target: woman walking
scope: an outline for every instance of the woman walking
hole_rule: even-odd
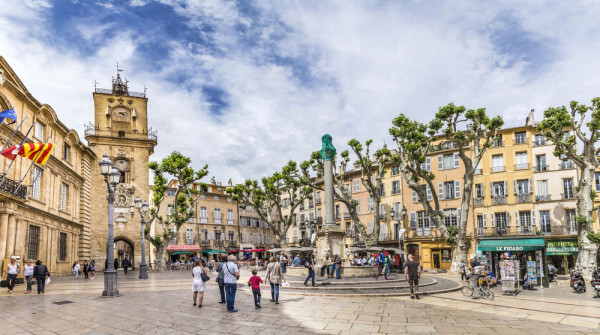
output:
[[[36,264],[34,268],[34,278],[35,276],[37,282],[38,294],[43,293],[44,293],[46,276],[50,277],[50,274],[46,266],[42,264],[42,260],[37,260],[35,264]]]
[[[265,282],[269,282],[271,287],[271,297],[270,301],[278,304],[279,292],[279,288],[282,282],[283,278],[283,274],[282,270],[281,265],[274,257],[271,257],[267,266],[267,273],[265,278]]]
[[[89,270],[89,265],[87,261],[88,260],[84,260],[83,267],[84,279],[88,279],[89,278],[88,274]]]
[[[6,281],[8,288],[8,293],[12,295],[12,291],[13,291],[17,276],[17,275],[20,271],[20,267],[19,266],[14,258],[11,258],[10,262],[7,266],[7,274]]]
[[[75,279],[77,280],[79,275],[80,267],[80,263],[79,265],[78,261],[74,261],[76,262],[73,265],[73,274],[75,275]]]
[[[31,260],[32,259],[28,259],[25,266],[24,266],[23,270],[27,285],[26,294],[27,294],[31,293],[32,289],[33,273],[34,269],[34,265]]]
[[[89,268],[90,276],[91,276],[90,280],[96,279],[95,278],[95,260],[91,260],[91,261],[88,268]]]
[[[202,274],[207,274],[206,269],[204,269],[203,264],[199,259],[194,262],[194,268],[192,269],[193,279],[193,283],[192,287],[193,291],[193,306],[196,306],[196,300],[199,295],[199,308],[203,307],[202,306],[204,291],[206,287],[206,283],[202,279]]]

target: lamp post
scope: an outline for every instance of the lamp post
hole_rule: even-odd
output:
[[[139,279],[148,279],[147,270],[147,265],[145,261],[145,228],[146,224],[144,219],[148,211],[149,207],[148,203],[144,200],[142,204],[141,198],[137,197],[135,201],[135,205],[141,217],[141,243],[142,241],[141,250],[142,256],[139,273]]]
[[[390,213],[393,219],[395,219],[398,223],[398,234],[399,246],[400,250],[404,251],[403,244],[403,240],[401,236],[401,230],[404,222],[407,215],[407,210],[405,206],[403,206],[400,213],[396,213],[393,208],[391,209]],[[400,214],[399,218],[398,214]]]
[[[108,158],[108,156],[105,152],[101,161],[99,162],[101,173],[104,177],[105,182],[107,186],[108,196],[107,195],[108,205],[108,230],[107,253],[107,267],[104,272],[104,290],[102,293],[102,297],[119,297],[119,292],[117,288],[117,272],[114,267],[114,238],[113,234],[114,222],[114,211],[115,189],[120,180],[120,174],[113,164]]]

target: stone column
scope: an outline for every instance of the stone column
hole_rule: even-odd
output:
[[[325,199],[325,225],[330,226],[335,225],[334,202],[333,170],[332,160],[324,160],[324,177]]]
[[[3,270],[3,265],[4,259],[6,255],[5,250],[6,252],[7,239],[8,239],[7,235],[8,229],[8,218],[9,214],[5,213],[1,213],[3,214],[0,214],[0,272],[2,268]]]
[[[16,228],[17,228],[15,215],[9,215],[8,220],[8,225],[7,238],[6,249],[5,253],[6,257],[10,257],[10,256],[14,255],[15,250]]]

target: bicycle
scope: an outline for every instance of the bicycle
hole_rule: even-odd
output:
[[[469,283],[463,286],[462,291],[463,295],[469,297],[473,296],[474,292],[475,289],[479,289],[479,295],[481,296],[487,300],[493,300],[494,298],[494,293],[489,287],[489,285],[483,286],[483,285],[476,287],[478,288],[474,288],[472,282],[469,282]]]

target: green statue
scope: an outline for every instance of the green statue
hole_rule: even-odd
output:
[[[336,154],[336,150],[332,143],[332,136],[328,134],[326,134],[322,136],[322,148],[320,151],[321,158],[326,161],[327,160],[333,160]]]

